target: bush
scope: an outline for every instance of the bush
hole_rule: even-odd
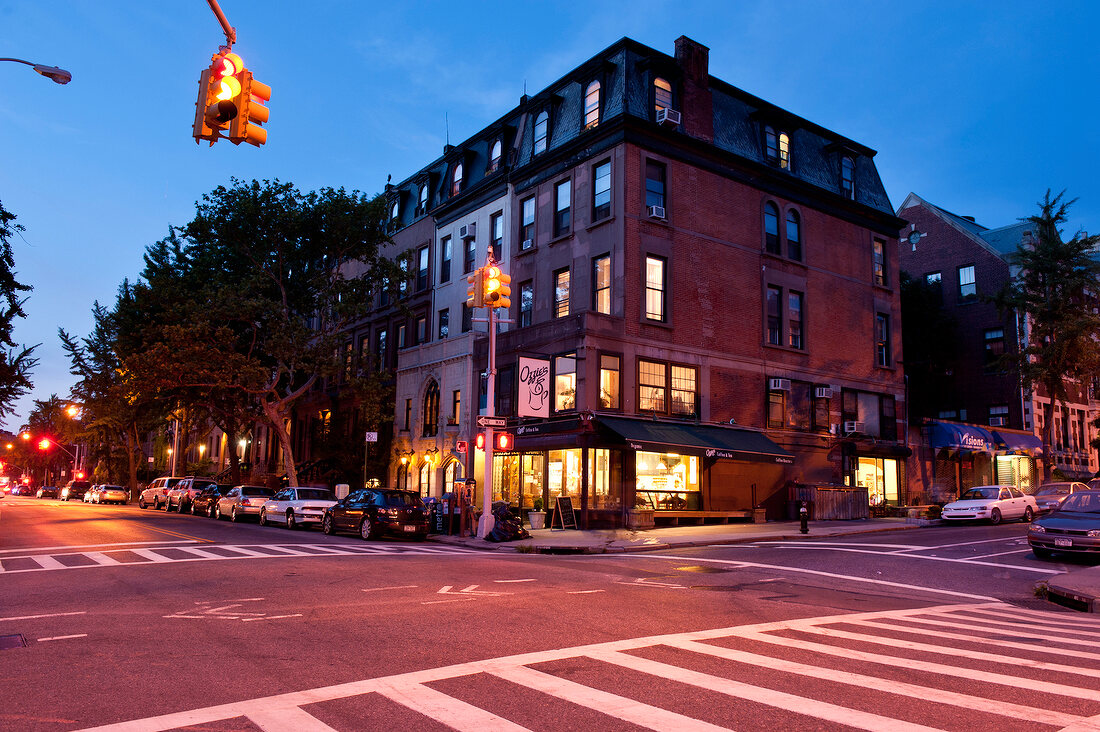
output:
[[[926,511],[926,517],[932,520],[936,520],[940,518],[942,510],[941,506],[933,504],[929,506]]]

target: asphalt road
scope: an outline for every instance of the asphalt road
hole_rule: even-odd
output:
[[[1100,728],[1100,621],[1041,603],[1033,594],[1033,583],[1062,569],[1029,555],[1021,524],[866,534],[842,539],[773,542],[640,554],[563,557],[463,550],[440,544],[357,539],[119,507],[7,498],[0,503],[0,730],[64,730],[109,725],[114,729],[300,730],[421,729],[940,729],[992,730]]]

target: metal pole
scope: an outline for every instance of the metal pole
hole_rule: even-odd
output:
[[[178,448],[179,440],[179,419],[173,419],[173,442],[171,466],[171,470],[170,474],[174,477],[177,473]]]
[[[493,430],[492,426],[485,426],[484,431],[485,453],[483,488],[483,510],[478,529],[478,536],[484,539],[493,529],[495,520],[492,514],[493,466]],[[488,417],[495,417],[495,378],[496,372],[495,359],[496,341],[494,308],[488,307],[488,326],[489,330],[488,353],[487,412]]]
[[[226,17],[220,7],[218,0],[208,0],[211,9],[214,13],[222,27],[224,33],[230,50],[236,41],[236,36],[235,31],[230,25]]]

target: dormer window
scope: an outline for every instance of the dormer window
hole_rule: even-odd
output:
[[[770,164],[786,170],[790,169],[789,137],[786,132],[779,131],[768,125],[765,129],[765,151],[766,161]]]
[[[790,170],[790,162],[789,139],[788,134],[780,132],[779,135],[779,167],[786,170]]]
[[[594,127],[598,125],[600,120],[600,98],[601,86],[599,81],[593,81],[587,88],[585,93],[584,112],[584,128],[586,129]]]
[[[399,199],[393,201],[390,213],[390,223],[391,229],[396,227],[398,223],[400,211],[400,202]]]
[[[418,214],[422,214],[426,213],[428,206],[428,200],[429,192],[427,184],[422,184],[419,190],[419,194],[417,212]]]
[[[462,188],[463,178],[463,166],[461,162],[455,164],[453,172],[451,191],[451,195],[455,196],[459,194]]]
[[[548,112],[542,111],[537,115],[534,127],[534,144],[533,151],[536,155],[546,151],[548,143],[548,121],[549,117]]]
[[[488,172],[494,172],[499,169],[502,157],[502,141],[498,138],[492,144],[490,152],[490,159],[488,168]]]
[[[854,199],[855,195],[854,188],[854,163],[851,157],[844,156],[841,161],[841,183],[842,195],[848,199]]]
[[[654,99],[655,113],[663,109],[672,109],[673,103],[672,88],[670,83],[663,78],[657,77],[654,81]]]

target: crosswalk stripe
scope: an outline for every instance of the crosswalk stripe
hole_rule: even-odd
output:
[[[992,621],[983,621],[982,629],[991,632],[1006,632],[1017,631],[1022,632],[1029,636],[1046,633],[1068,633],[1078,636],[1097,636],[1097,640],[1058,638],[1056,642],[1065,645],[1076,645],[1095,648],[1100,640],[1100,633],[1096,633],[1086,630],[1080,630],[1069,627],[1022,623],[1007,621]],[[974,622],[966,623],[960,623],[930,618],[922,618],[914,617],[909,620],[929,625],[975,630]]]
[[[1042,670],[1095,677],[1098,672],[1094,669],[1084,669],[1068,665],[1045,662],[1011,656],[1006,656],[969,649],[960,649],[948,646],[929,644],[861,633],[855,633],[827,627],[805,628],[803,631],[827,637],[874,643],[894,648],[904,648],[910,650],[923,651],[970,659],[991,661]],[[997,641],[974,637],[971,642],[999,645]]]
[[[128,551],[143,557],[154,563],[166,563],[174,561],[177,561],[163,555],[157,553],[151,549],[135,548]]]
[[[999,648],[1010,648],[1052,655],[1063,655],[1066,650],[1055,647],[997,639],[992,639],[976,635],[898,625],[882,621],[869,620],[861,621],[860,625],[875,627],[912,634],[932,636],[936,638],[944,638],[964,641],[995,644]],[[1073,651],[1074,659],[1100,660],[1100,654],[1083,651]],[[1096,648],[1096,643],[1089,643],[1087,647]],[[966,627],[959,624],[945,624],[957,627]],[[991,630],[984,628],[978,629],[972,628],[970,630]],[[1100,671],[1094,670],[1097,675]],[[994,633],[998,629],[992,629]]]
[[[1030,617],[1053,622],[1065,623],[1074,626],[1087,625],[1094,629],[1100,629],[1100,618],[1094,618],[1079,613],[1071,616],[1067,616],[1046,611],[1035,610],[1013,606],[1006,607],[988,606],[978,611],[985,615],[992,615],[1010,618],[1018,620],[1022,617]]]
[[[336,732],[336,730],[302,709],[297,705],[272,703],[249,709],[247,718],[265,732]]]
[[[405,682],[406,683],[382,683],[378,685],[377,692],[393,701],[461,732],[522,732],[528,729],[478,707],[423,685]]]
[[[995,701],[952,691],[912,684],[892,679],[887,687],[881,687],[882,678],[807,664],[694,641],[666,644],[672,647],[778,671],[847,684],[861,688],[878,688],[887,693],[940,703],[977,711],[1046,724],[1063,726],[1079,720],[1079,716],[1002,701]]]
[[[1004,674],[959,667],[946,664],[890,655],[886,655],[799,639],[795,640],[750,631],[743,633],[735,631],[734,635],[750,640],[815,652],[847,659],[865,661],[905,669],[927,671],[956,678],[963,674],[969,681],[984,681],[1003,685],[1031,693],[1041,692],[1096,701],[1100,701],[1100,692],[1079,687],[1021,678]]]
[[[493,675],[572,703],[593,709],[601,713],[648,729],[665,730],[712,732],[727,729],[697,719],[587,686],[523,666],[504,671],[492,671]]]
[[[48,555],[36,555],[31,558],[40,565],[41,569],[64,569],[68,565],[65,565],[53,557]]]
[[[933,728],[871,713],[848,708],[817,700],[810,706],[805,704],[807,698],[796,695],[715,676],[621,652],[598,652],[589,655],[596,659],[659,677],[714,691],[738,698],[788,710],[859,729],[887,732],[929,732]]]
[[[100,565],[107,566],[119,565],[123,563],[116,559],[105,554],[106,553],[95,551],[90,551],[83,554]]]

